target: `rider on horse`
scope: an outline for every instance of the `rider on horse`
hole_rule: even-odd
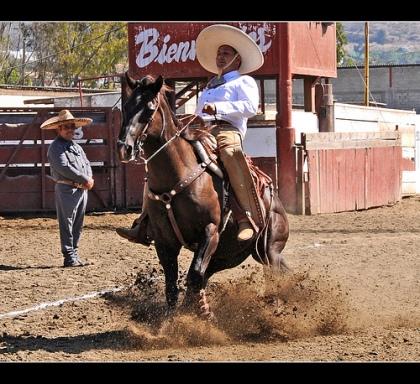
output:
[[[236,198],[244,213],[236,218],[239,224],[238,240],[243,241],[252,239],[259,228],[261,213],[255,188],[243,151],[242,144],[247,128],[247,119],[257,114],[259,99],[259,91],[255,80],[251,77],[243,74],[255,71],[263,65],[264,58],[257,44],[245,33],[239,29],[231,26],[218,24],[206,28],[197,36],[196,47],[197,59],[207,71],[217,74],[207,85],[198,100],[196,114],[202,117],[205,122],[215,126],[212,131],[216,138],[220,158],[227,173]],[[145,238],[138,232],[147,228],[142,228],[138,218],[131,229],[117,228],[117,233],[121,236],[134,242],[140,242],[138,238]],[[143,204],[143,217],[146,210],[148,197],[145,189]]]

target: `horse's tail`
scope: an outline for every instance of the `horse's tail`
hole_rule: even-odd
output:
[[[271,219],[270,215],[274,197],[274,189],[272,181],[271,182],[271,178],[266,187],[268,187],[270,192],[270,198],[268,207],[264,220],[264,225],[262,229],[257,234],[254,246],[255,246],[255,254],[259,260],[258,260],[261,264],[265,265],[270,266],[270,263],[268,255],[268,240],[269,224]]]

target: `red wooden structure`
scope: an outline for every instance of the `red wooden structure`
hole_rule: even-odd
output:
[[[50,211],[55,209],[54,196],[54,183],[51,178],[47,156],[48,144],[56,137],[55,130],[41,130],[39,125],[62,108],[22,108],[20,109],[0,109],[0,212]],[[89,193],[87,210],[107,210],[116,208],[137,207],[142,198],[142,191],[139,187],[144,176],[141,167],[123,164],[118,160],[116,150],[116,142],[120,128],[120,111],[109,108],[69,108],[73,115],[93,118],[93,124],[83,128],[83,135],[80,139],[80,143],[84,149],[92,165],[95,186]]]
[[[401,179],[402,159],[401,136],[399,132],[389,131],[383,132],[349,133],[324,133],[302,134],[302,146],[298,150],[298,177],[301,181],[299,185],[297,211],[303,214],[330,213],[366,209],[395,203],[401,199]],[[307,159],[307,171],[303,166],[305,155]]]
[[[295,129],[292,125],[292,78],[304,78],[304,111],[319,112],[321,101],[327,99],[321,91],[331,84],[315,87],[322,77],[328,84],[328,78],[336,76],[335,23],[306,22],[302,23],[230,23],[248,32],[259,45],[265,57],[265,64],[251,76],[276,79],[277,116],[275,121],[252,121],[253,130],[265,129],[272,132],[271,144],[276,137],[275,153],[260,148],[260,156],[253,161],[271,175],[277,186],[280,197],[289,212],[304,213],[319,213],[368,208],[398,201],[401,196],[401,145],[397,137],[364,137],[350,134],[322,133],[315,137],[307,134],[296,144]],[[46,155],[49,140],[53,140],[54,132],[41,131],[38,126],[59,108],[42,108],[34,109],[22,108],[18,109],[0,109],[0,212],[54,210],[53,183],[50,179]],[[120,126],[121,112],[110,108],[69,108],[74,115],[92,117],[93,125],[83,129],[83,146],[93,166],[95,186],[90,193],[88,210],[99,210],[138,207],[142,200],[143,166],[135,164],[121,164],[116,155],[116,142]],[[202,69],[195,58],[195,40],[198,34],[208,23],[128,23],[130,75],[138,79],[147,74],[162,74],[167,80],[200,81],[204,83],[211,74]],[[178,105],[182,104],[182,97],[189,93],[194,94],[192,86],[180,92]]]
[[[251,74],[256,77],[268,76],[277,79],[277,135],[277,177],[280,197],[288,211],[294,212],[297,208],[297,200],[295,131],[291,123],[292,95],[292,77],[303,77],[305,81],[305,109],[315,111],[315,80],[319,77],[336,77],[335,23],[306,22],[305,23],[229,23],[242,29],[252,37],[260,47],[265,57],[265,63],[259,70]],[[211,75],[200,66],[195,56],[195,40],[200,31],[210,23],[130,23],[128,27],[129,45],[129,68],[131,76],[139,78],[147,74],[161,75],[170,79],[190,79],[205,78]]]

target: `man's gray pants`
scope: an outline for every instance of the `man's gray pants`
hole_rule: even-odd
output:
[[[78,258],[78,247],[80,236],[82,231],[88,195],[88,191],[83,189],[75,188],[65,184],[55,184],[55,200],[60,233],[61,250],[66,261],[74,260]]]

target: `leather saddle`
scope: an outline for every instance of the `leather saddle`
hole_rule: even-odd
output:
[[[212,161],[207,168],[223,180],[223,185],[224,195],[222,212],[228,212],[231,208],[234,218],[238,219],[245,214],[240,207],[234,194],[230,186],[227,173],[224,169],[223,165],[218,156],[217,143],[215,137],[211,131],[220,125],[206,125],[202,118],[194,115],[192,115],[196,120],[196,124],[192,124],[183,132],[182,136],[192,144],[199,161],[206,161],[209,157]],[[259,204],[262,212],[265,212],[263,197],[266,189],[272,185],[272,178],[258,168],[253,162],[251,158],[245,155],[246,161],[251,174],[258,197]]]

